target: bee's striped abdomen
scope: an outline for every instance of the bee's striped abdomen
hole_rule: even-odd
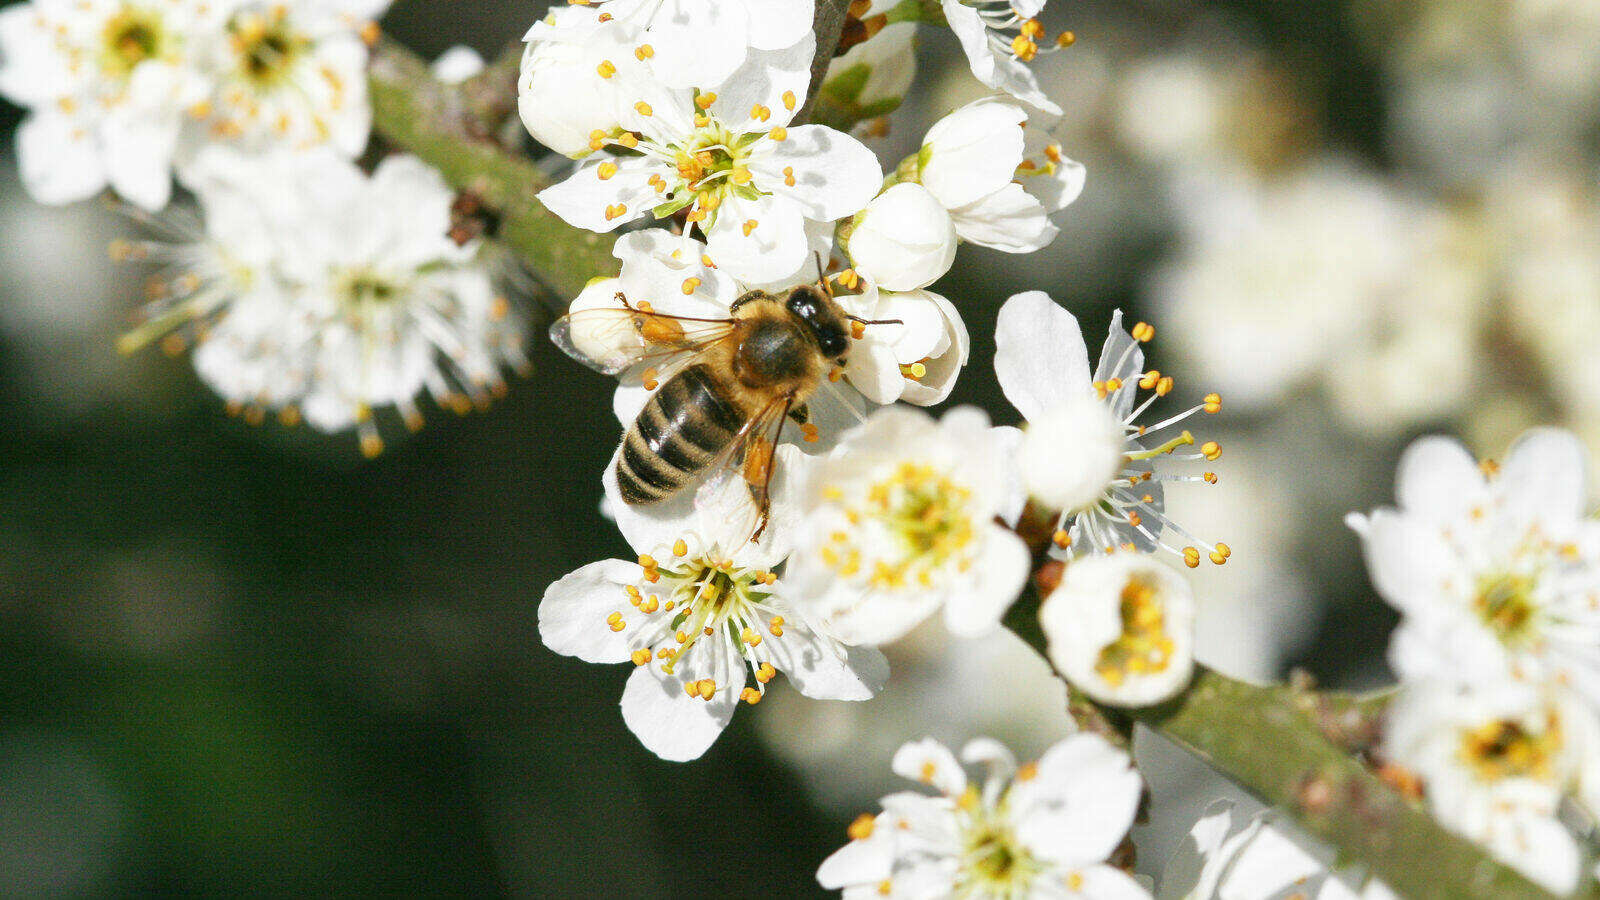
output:
[[[625,436],[617,468],[618,485],[623,499],[630,504],[646,504],[664,500],[702,472],[734,441],[745,420],[736,404],[722,394],[704,366],[694,365],[672,377],[653,395]]]

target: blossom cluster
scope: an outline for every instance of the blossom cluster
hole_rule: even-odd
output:
[[[0,95],[30,110],[16,137],[23,184],[40,203],[64,203],[91,197],[109,184],[123,198],[147,210],[158,210],[169,201],[174,166],[183,171],[209,146],[226,145],[251,151],[325,147],[351,159],[366,148],[371,121],[366,82],[367,44],[377,36],[374,22],[392,0],[201,0],[31,0],[0,11]]]
[[[0,11],[0,93],[30,110],[16,137],[23,184],[42,203],[65,203],[90,197],[109,185],[154,237],[112,245],[113,258],[158,264],[162,270],[145,282],[146,305],[120,346],[127,352],[157,341],[172,354],[193,346],[195,371],[250,423],[275,417],[330,432],[355,430],[367,456],[384,446],[373,412],[389,407],[412,430],[422,425],[421,396],[460,412],[482,405],[504,389],[503,369],[524,366],[525,319],[493,282],[483,242],[454,232],[455,194],[435,170],[413,156],[388,156],[369,173],[352,161],[368,147],[372,115],[367,96],[368,49],[390,0],[79,2],[36,0]],[[482,63],[460,49],[441,59],[440,78],[465,78]],[[157,214],[169,202],[175,174],[199,208],[199,220],[185,208]]]
[[[648,748],[669,760],[698,758],[729,722],[739,702],[758,703],[779,671],[811,698],[867,700],[889,675],[879,646],[899,640],[936,613],[954,636],[992,633],[1041,560],[1072,561],[1042,613],[1057,668],[1096,697],[1133,706],[1159,702],[1186,685],[1192,668],[1193,600],[1184,581],[1151,554],[1165,552],[1189,566],[1227,561],[1228,545],[1201,542],[1164,516],[1162,490],[1168,482],[1215,482],[1215,474],[1156,471],[1164,459],[1216,460],[1221,448],[1179,428],[1191,415],[1219,411],[1218,395],[1156,422],[1139,420],[1174,384],[1143,364],[1149,324],[1126,329],[1117,315],[1094,372],[1076,318],[1040,291],[1014,296],[1000,313],[995,370],[1025,425],[996,427],[982,411],[962,406],[937,419],[899,403],[927,406],[946,400],[968,358],[969,339],[959,305],[928,288],[948,271],[962,241],[1020,254],[1046,246],[1059,232],[1049,217],[1078,197],[1085,176],[1019,104],[1054,109],[1017,77],[984,78],[984,71],[1025,71],[1032,52],[1006,50],[1004,67],[979,71],[998,38],[965,44],[984,83],[1009,92],[968,103],[933,124],[916,152],[890,169],[846,130],[795,121],[807,99],[815,41],[809,16],[763,18],[737,4],[703,15],[658,3],[612,1],[557,8],[529,29],[520,82],[521,117],[535,139],[578,163],[570,176],[540,193],[541,202],[572,225],[605,234],[635,224],[614,241],[620,274],[591,281],[553,333],[571,355],[620,379],[613,409],[627,433],[604,477],[609,509],[636,557],[589,564],[549,587],[540,608],[541,635],[552,650],[592,661],[635,664],[622,699],[623,719]],[[964,15],[1025,45],[1043,30],[1008,6],[947,4],[949,25],[962,36]],[[892,64],[864,50],[890,34],[883,28],[836,62],[820,96],[854,67]],[[685,27],[717,50],[686,58],[674,44]],[[1036,519],[1043,529],[1033,547],[1021,534]],[[870,32],[872,8],[851,10]]]
[[[1403,455],[1397,480],[1398,507],[1350,517],[1349,523],[1361,536],[1375,587],[1402,615],[1389,649],[1389,663],[1400,679],[1400,693],[1386,714],[1383,754],[1418,778],[1430,810],[1443,824],[1487,846],[1496,856],[1558,893],[1570,892],[1580,879],[1581,845],[1560,818],[1563,803],[1576,803],[1593,816],[1600,811],[1600,523],[1586,516],[1585,448],[1568,432],[1545,428],[1524,434],[1501,462],[1475,460],[1458,442],[1438,437],[1420,439]]]

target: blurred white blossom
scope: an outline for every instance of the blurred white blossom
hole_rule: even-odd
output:
[[[1077,734],[1060,741],[1036,761],[1018,765],[1007,747],[990,738],[973,739],[962,748],[960,763],[950,750],[931,738],[905,744],[893,758],[894,773],[932,788],[936,794],[906,791],[883,797],[881,813],[860,815],[848,830],[852,841],[825,860],[817,873],[819,884],[854,900],[876,897],[1045,897],[1120,900],[1150,896],[1128,873],[1107,863],[1126,834],[1138,805],[1142,783],[1128,756],[1095,734]],[[969,782],[961,763],[987,767],[982,782]]]

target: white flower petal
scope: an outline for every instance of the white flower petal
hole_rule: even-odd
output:
[[[687,761],[699,758],[718,738],[729,722],[738,703],[738,694],[743,686],[742,677],[738,684],[720,684],[716,694],[710,702],[687,694],[680,679],[659,674],[655,665],[637,667],[627,680],[620,703],[624,722],[646,748],[664,760]]]
[[[65,116],[34,114],[17,128],[16,141],[21,179],[30,196],[38,202],[53,205],[69,203],[91,197],[106,185],[108,177],[93,136]]]
[[[1024,156],[1023,124],[1028,117],[1018,106],[996,98],[983,98],[954,111],[934,124],[923,139],[923,152],[928,155],[920,170],[920,181],[946,208],[951,210],[974,203],[1011,183]]]
[[[637,565],[619,560],[604,560],[584,566],[547,587],[538,611],[539,629],[542,640],[553,651],[594,663],[617,663],[629,661],[631,651],[628,633],[611,631],[606,621],[611,612],[627,610],[628,602],[622,585],[636,582],[642,573]]]
[[[1557,520],[1573,520],[1583,516],[1587,502],[1586,471],[1587,452],[1582,442],[1569,431],[1553,428],[1537,428],[1522,434],[1511,447],[1500,469],[1494,486],[1497,492],[1516,502],[1526,503],[1536,513]]]
[[[966,776],[953,753],[940,742],[931,737],[905,743],[895,753],[891,762],[891,770],[901,777],[933,787],[944,795],[952,797],[959,796],[965,789],[967,782]]]
[[[759,188],[789,197],[801,206],[808,218],[820,221],[832,221],[853,215],[868,205],[881,187],[883,172],[875,154],[853,137],[822,125],[802,125],[789,128],[783,141],[768,140],[762,145],[770,151],[752,165]],[[795,183],[791,188],[787,182],[791,176]]]
[[[1449,518],[1454,511],[1462,508],[1481,492],[1484,479],[1476,461],[1459,442],[1449,438],[1435,436],[1422,438],[1412,443],[1403,454],[1398,467],[1396,492],[1399,505],[1402,510],[1435,519]]]
[[[1003,616],[1025,584],[1031,567],[1031,558],[1025,543],[1010,530],[991,524],[982,556],[973,568],[975,574],[971,591],[951,598],[945,604],[945,623],[951,633],[961,637],[980,637],[997,629]]]
[[[650,212],[659,201],[659,196],[648,182],[651,176],[664,171],[656,161],[637,157],[613,157],[608,154],[597,154],[569,178],[539,192],[538,198],[549,210],[575,226],[602,233],[611,231]],[[613,174],[603,178],[601,166],[614,166]]]
[[[708,233],[708,250],[717,265],[728,273],[747,282],[766,282],[792,274],[808,262],[803,210],[786,197],[763,195],[757,201],[731,196],[718,208],[716,220]]]
[[[1036,417],[1063,395],[1073,392],[1091,392],[1087,352],[1077,320],[1042,291],[1033,291],[1015,295],[1008,300],[999,313],[996,329],[995,369],[1005,397],[1028,419]]]
[[[792,0],[743,0],[743,6],[748,10],[749,20],[748,40],[751,46],[763,50],[779,50],[791,47],[804,40],[807,35],[812,33],[814,10],[811,4]]]
[[[1009,182],[1000,189],[965,206],[950,210],[958,236],[969,242],[1011,253],[1030,253],[1049,245],[1059,233],[1059,229],[1049,221],[1044,205],[1016,182]]]
[[[1096,734],[1082,733],[1069,736],[1046,751],[1038,761],[1035,777],[1014,782],[1010,795],[1017,838],[1037,856],[1065,866],[1085,865],[1101,862],[1110,856],[1130,827],[1138,805],[1142,782],[1127,755]]]

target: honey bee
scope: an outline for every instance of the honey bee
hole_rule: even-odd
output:
[[[669,499],[720,465],[739,471],[760,514],[751,540],[758,538],[769,520],[773,453],[786,421],[795,421],[809,438],[815,435],[805,407],[829,372],[844,364],[854,327],[889,323],[895,320],[869,321],[847,314],[823,283],[794,286],[781,294],[751,289],[731,304],[729,318],[695,318],[655,313],[647,303],[632,304],[621,292],[615,296],[620,306],[576,310],[558,320],[551,328],[552,340],[572,357],[601,372],[614,375],[642,366],[645,387],[659,386],[625,434],[615,467],[621,499],[631,505],[649,505]]]

